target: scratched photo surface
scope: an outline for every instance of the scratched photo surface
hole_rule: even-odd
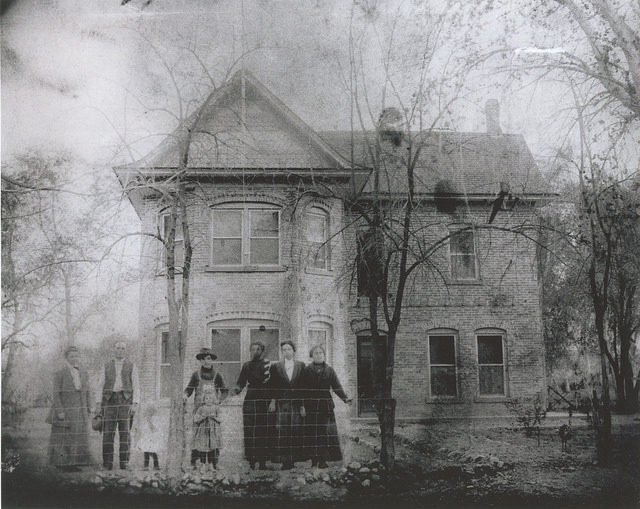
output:
[[[636,0],[175,0],[1,0],[0,5],[1,49],[2,275],[2,504],[7,507],[486,507],[635,507],[640,501],[640,6]]]

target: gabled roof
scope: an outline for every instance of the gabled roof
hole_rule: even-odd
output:
[[[144,173],[160,173],[164,170],[174,170],[179,167],[181,152],[188,135],[188,130],[192,131],[188,164],[188,169],[229,170],[235,168],[327,168],[342,169],[348,167],[348,163],[312,129],[264,86],[249,71],[238,71],[227,83],[209,95],[202,105],[154,150],[140,160],[115,168],[116,173],[131,170]]]
[[[422,134],[412,133],[413,147],[421,146],[421,152],[415,168],[416,189],[418,193],[432,194],[439,180],[448,180],[457,192],[468,195],[496,195],[500,182],[508,182],[513,193],[521,195],[545,195],[549,193],[549,187],[543,178],[523,137],[519,135],[458,132],[447,130],[437,130]],[[346,159],[350,159],[353,150],[353,164],[359,166],[370,166],[370,150],[375,144],[375,132],[324,131],[319,133],[322,138]],[[382,173],[380,190],[394,193],[406,192],[406,167],[389,165]],[[389,158],[406,156],[406,144],[395,147],[390,143],[384,143],[383,148],[384,154]],[[370,178],[362,192],[372,191],[372,183]]]
[[[375,133],[359,131],[314,131],[247,71],[238,71],[227,83],[216,90],[170,135],[155,150],[136,162],[113,168],[124,188],[139,175],[170,177],[179,166],[181,151],[190,130],[192,134],[188,154],[187,173],[194,177],[225,179],[230,176],[255,177],[257,182],[264,178],[286,178],[291,175],[337,178],[344,183],[355,176],[357,188],[365,194],[372,190],[370,149],[375,145]],[[425,133],[411,133],[413,147],[421,146],[421,153],[415,168],[416,192],[425,195],[433,194],[438,181],[448,181],[449,189],[472,198],[484,199],[495,196],[502,181],[508,183],[513,193],[534,199],[550,193],[522,136],[518,135],[458,132],[447,130],[436,130]],[[381,177],[381,190],[392,194],[406,192],[406,176],[404,166],[391,164]],[[386,141],[382,146],[386,161],[399,160],[406,155],[407,142],[396,146]],[[128,195],[139,214],[142,196],[147,192],[139,188]]]

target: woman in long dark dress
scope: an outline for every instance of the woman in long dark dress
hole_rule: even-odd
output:
[[[270,396],[268,385],[269,373],[269,362],[264,359],[265,344],[257,341],[250,345],[251,360],[243,364],[236,386],[232,393],[237,394],[247,387],[243,405],[243,419],[245,454],[251,468],[255,469],[254,464],[258,464],[260,469],[266,469],[266,459],[271,455],[271,447],[273,440],[273,430],[272,417],[268,411]]]
[[[327,468],[327,461],[338,461],[342,458],[334,410],[335,406],[331,394],[331,389],[345,404],[350,404],[351,400],[346,394],[341,385],[335,372],[325,361],[325,349],[321,346],[316,346],[309,351],[313,362],[305,367],[302,383],[306,390],[305,406],[307,417],[307,422],[305,428],[305,450],[308,457],[312,458],[312,465],[321,468]]]
[[[272,398],[269,408],[270,413],[275,411],[276,419],[274,443],[275,449],[272,461],[282,463],[282,469],[286,470],[294,468],[294,462],[306,460],[303,453],[303,424],[306,413],[303,403],[303,396],[302,376],[305,367],[304,363],[294,360],[296,348],[292,341],[287,340],[281,343],[282,361],[271,364],[269,384]]]
[[[89,436],[90,396],[87,372],[80,368],[80,359],[78,349],[70,346],[65,352],[65,366],[54,374],[53,403],[47,422],[51,424],[51,433],[49,449],[49,458],[51,463],[59,468],[67,470],[78,470],[79,466],[92,464],[89,449]]]

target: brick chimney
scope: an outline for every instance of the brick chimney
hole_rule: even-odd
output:
[[[378,127],[381,139],[384,142],[390,142],[396,147],[400,145],[403,137],[403,119],[402,115],[398,109],[393,107],[387,107],[381,111],[378,123]]]
[[[486,130],[488,134],[503,134],[500,126],[500,107],[499,102],[495,99],[488,99],[485,105],[486,123]]]

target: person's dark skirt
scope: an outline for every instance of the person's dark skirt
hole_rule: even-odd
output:
[[[262,399],[249,400],[245,398],[243,405],[243,417],[245,456],[250,463],[257,462],[265,462],[272,454],[272,443],[273,431],[270,416],[268,411],[269,401]]]
[[[290,465],[297,461],[303,461],[308,459],[303,448],[303,439],[304,425],[306,420],[300,416],[299,404],[295,404],[289,400],[282,400],[277,402],[276,429],[276,435],[275,440],[276,450],[273,459],[274,462],[281,463]]]
[[[306,402],[307,409],[306,424],[304,427],[304,451],[305,459],[310,458],[321,462],[326,461],[340,461],[342,458],[335,415],[333,410],[326,401],[312,402]]]
[[[63,395],[63,406],[59,409],[64,411],[65,419],[61,421],[54,420],[52,423],[49,447],[49,462],[58,467],[74,467],[92,464],[89,448],[89,418],[88,411],[83,401],[81,391],[69,391]]]

